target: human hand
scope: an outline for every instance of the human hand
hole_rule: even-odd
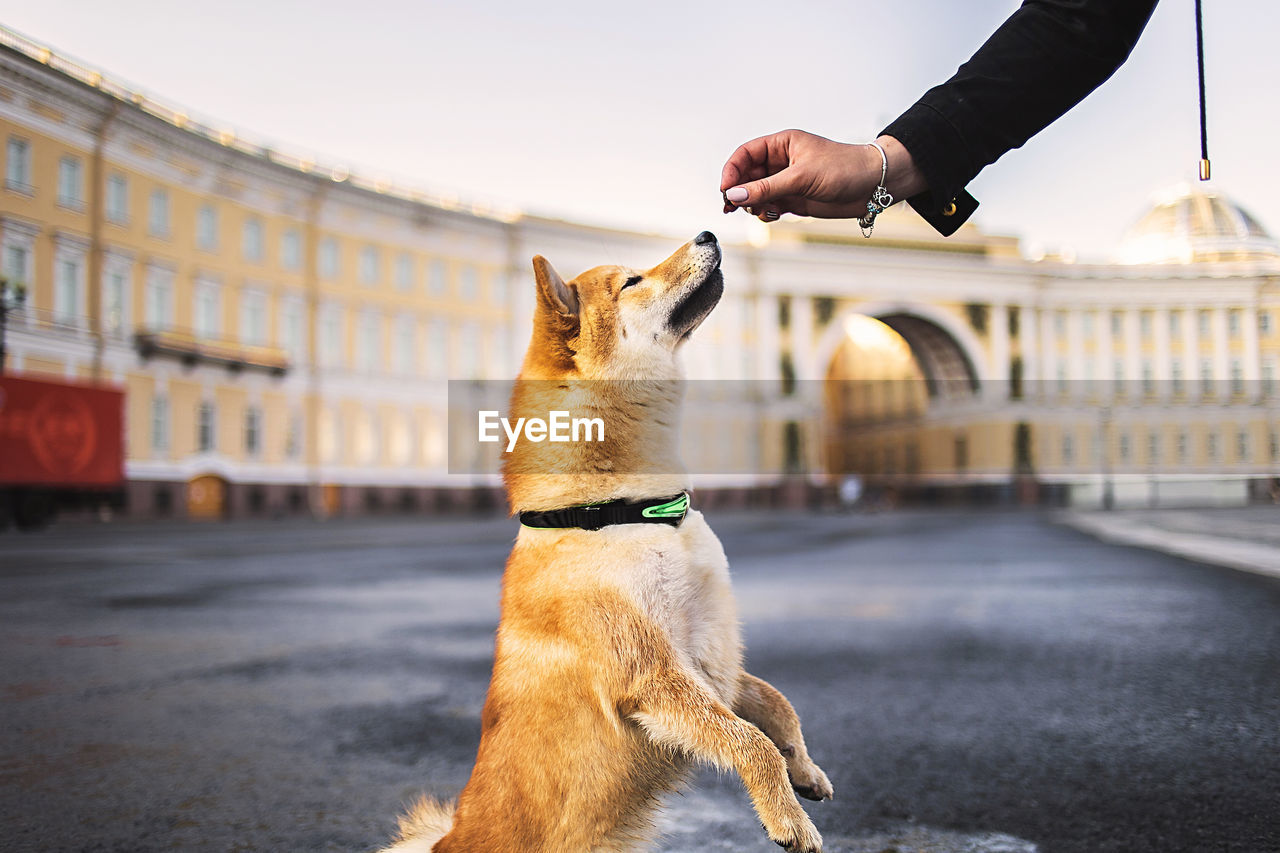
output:
[[[738,147],[723,167],[720,187],[725,199],[725,214],[742,207],[765,222],[776,220],[783,213],[826,218],[857,218],[867,214],[867,202],[880,181],[882,161],[879,153],[872,145],[840,143],[794,128],[755,139]],[[881,136],[877,140],[888,156],[887,188],[895,198],[906,198],[926,189],[925,181],[915,168],[909,152],[892,136]]]

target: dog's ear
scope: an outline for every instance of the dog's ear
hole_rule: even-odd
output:
[[[576,292],[564,282],[562,278],[547,260],[542,255],[536,255],[533,259],[538,295],[539,306],[566,317],[577,318],[579,311],[579,303]]]
[[[531,348],[530,353],[553,371],[567,371],[573,369],[580,326],[579,314],[580,304],[575,288],[568,286],[547,260],[540,255],[533,258],[536,281],[536,302],[533,320],[535,341],[541,341],[542,346]]]

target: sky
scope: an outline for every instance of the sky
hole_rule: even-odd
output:
[[[548,216],[685,237],[708,227],[727,240],[746,239],[746,214],[722,215],[718,187],[721,164],[740,142],[794,126],[842,141],[865,141],[964,61],[1018,5],[1010,0],[904,0],[877,4],[816,0],[712,2],[486,2],[223,0],[217,3],[144,0],[0,0],[1,23],[211,124],[370,177]],[[974,219],[985,231],[1022,237],[1025,254],[1064,250],[1083,260],[1105,260],[1159,191],[1196,178],[1199,149],[1193,0],[1162,0],[1128,64],[1075,110],[980,174],[969,188],[982,204]],[[1280,234],[1280,170],[1277,161],[1280,4],[1258,0],[1217,0],[1204,6],[1212,188],[1226,193]]]

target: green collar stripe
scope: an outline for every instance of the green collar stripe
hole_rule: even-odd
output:
[[[689,503],[688,494],[682,494],[678,497],[666,503],[655,506],[643,508],[641,515],[646,518],[661,518],[682,517],[687,511]]]

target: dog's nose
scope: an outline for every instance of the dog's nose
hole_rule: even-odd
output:
[[[712,232],[707,231],[703,231],[695,237],[693,242],[697,245],[703,245],[716,242],[717,238]]]

